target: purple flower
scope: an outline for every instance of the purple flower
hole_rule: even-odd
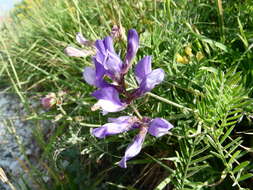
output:
[[[94,58],[93,57],[93,61],[95,64],[95,68],[91,67],[85,67],[83,73],[83,77],[86,82],[91,85],[95,86],[99,88],[102,88],[112,86],[104,80],[104,76],[106,72],[106,71],[102,65]]]
[[[119,167],[125,168],[127,167],[126,162],[140,153],[141,149],[147,133],[151,134],[153,136],[157,137],[157,138],[167,134],[170,129],[174,126],[164,119],[160,118],[156,118],[151,120],[150,118],[143,118],[140,122],[136,117],[124,116],[120,116],[122,117],[114,118],[110,118],[107,120],[111,123],[108,123],[98,128],[96,128],[92,130],[92,134],[98,138],[104,138],[109,135],[113,135],[125,132],[134,129],[139,128],[140,130],[138,134],[135,137],[133,141],[127,148],[124,155],[119,163]]]
[[[123,63],[119,57],[116,53],[113,46],[113,39],[109,36],[101,40],[97,40],[95,43],[95,44],[97,51],[95,58],[97,62],[99,62],[104,67],[107,72],[107,75],[111,77],[111,79],[118,81],[122,72],[123,67]]]
[[[70,46],[69,46],[65,48],[64,51],[68,56],[75,57],[84,57],[89,56],[95,53],[93,52],[95,51],[90,50],[80,49]],[[86,37],[85,39],[81,33],[77,33],[76,38],[76,40],[79,44],[92,47],[93,46],[93,42],[86,39]]]
[[[107,120],[111,123],[108,123],[98,128],[93,129],[92,134],[98,138],[104,138],[109,135],[113,135],[125,132],[130,130],[133,129],[134,123],[137,119],[136,117],[124,116],[122,116],[118,118],[110,118]]]
[[[89,56],[93,54],[93,51],[89,50],[85,50],[76,48],[69,46],[67,48],[66,47],[64,51],[68,56],[75,57],[84,57]]]
[[[80,44],[86,46],[93,46],[93,42],[89,40],[86,39],[81,33],[77,33],[76,37],[76,41]]]
[[[135,91],[135,97],[137,97],[141,96],[147,92],[151,91],[154,87],[162,82],[164,78],[165,74],[163,70],[164,69],[157,68],[159,69],[152,70],[151,65],[151,57],[149,56],[147,56],[138,62],[138,63],[135,68],[135,75],[140,87]]]
[[[174,126],[167,121],[161,118],[155,118],[148,123],[148,127],[145,127],[145,125],[140,127],[140,131],[138,135],[136,136],[135,137],[132,143],[132,144],[129,145],[125,153],[125,154],[119,163],[119,166],[123,168],[127,168],[126,161],[138,155],[142,147],[143,141],[144,143],[145,137],[147,132],[151,134],[153,136],[157,137],[157,138],[162,136],[168,133],[168,131]]]
[[[119,98],[119,94],[115,88],[111,87],[104,87],[106,88],[102,88],[96,91],[92,94],[94,97],[98,99],[98,101],[92,108],[94,111],[100,108],[102,109],[103,113],[103,115],[107,114],[109,112],[117,112],[122,110],[126,108],[126,104],[121,102],[121,101]]]
[[[153,136],[158,137],[160,137],[168,133],[168,132],[172,127],[173,129],[173,125],[166,120],[161,118],[156,118],[152,120],[151,121],[149,124],[148,132]]]
[[[135,56],[138,50],[139,44],[139,39],[137,31],[134,29],[130,29],[128,32],[128,38],[127,51],[125,59],[126,65],[129,66],[129,64]]]
[[[50,109],[53,105],[55,105],[57,101],[56,96],[56,94],[54,93],[49,93],[49,94],[42,98],[41,101],[42,106],[46,109]]]
[[[134,140],[133,141],[127,148],[124,155],[119,163],[119,166],[123,168],[127,168],[126,162],[130,159],[134,157],[140,153],[141,149],[147,133],[147,128],[145,127],[141,127],[139,134],[135,136]]]

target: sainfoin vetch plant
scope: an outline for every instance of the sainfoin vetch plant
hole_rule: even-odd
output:
[[[92,50],[84,50],[75,48],[70,46],[65,49],[65,53],[70,56],[79,57],[84,57],[89,55],[93,55],[92,59],[93,63],[93,67],[85,67],[83,73],[84,80],[91,85],[99,89],[91,94],[98,100],[96,104],[91,107],[93,111],[100,109],[104,116],[110,112],[118,112],[123,110],[130,105],[134,110],[137,116],[123,116],[116,118],[109,118],[107,123],[98,128],[92,130],[93,135],[98,138],[104,138],[110,135],[114,135],[132,130],[139,130],[138,134],[135,136],[133,141],[127,148],[123,157],[119,163],[120,167],[127,168],[126,161],[136,156],[140,152],[147,133],[156,137],[160,137],[168,133],[168,131],[174,126],[163,118],[157,118],[143,117],[135,107],[133,103],[134,100],[145,95],[146,93],[151,91],[154,87],[162,82],[165,76],[163,69],[159,68],[153,70],[151,66],[151,56],[146,56],[139,61],[135,66],[134,73],[138,86],[135,90],[127,90],[125,78],[132,66],[132,61],[136,54],[139,47],[139,36],[135,29],[131,29],[128,31],[127,42],[127,49],[124,61],[119,57],[114,48],[113,39],[110,35],[101,40],[100,39],[92,42],[83,37],[81,33],[76,34],[76,38],[77,42],[85,46],[89,46]]]

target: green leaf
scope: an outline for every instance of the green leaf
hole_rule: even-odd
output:
[[[205,168],[209,167],[209,164],[205,164],[201,166],[191,167],[187,170],[191,171],[193,171],[187,174],[187,178],[188,178],[199,172],[201,170]]]
[[[242,118],[242,114],[240,114],[227,118],[227,121],[236,120],[240,118],[241,116]]]
[[[221,127],[224,127],[231,126],[237,123],[237,121],[230,121],[232,122],[228,122],[226,123],[221,125]]]
[[[240,181],[242,181],[252,177],[253,175],[252,173],[248,173],[242,176],[238,179],[238,183]]]
[[[160,165],[162,166],[171,173],[174,173],[174,170],[169,167],[157,159],[152,156],[148,154],[145,155],[147,155],[156,162]]]
[[[236,159],[237,158],[241,151],[239,150],[235,152],[230,159],[228,163],[229,165],[233,163]]]
[[[235,125],[234,125],[230,127],[224,135],[220,141],[220,145],[221,144],[225,141],[232,131],[234,129]]]
[[[231,142],[225,146],[224,145],[224,149],[228,149],[232,147],[233,146],[239,147],[238,146],[240,145],[238,145],[240,143],[238,143],[241,139],[241,137],[238,137]],[[235,145],[233,144],[237,144],[237,145]]]
[[[201,162],[208,159],[209,158],[214,157],[211,155],[208,155],[201,157],[197,159],[191,161],[191,164],[195,164],[199,162]]]
[[[156,190],[163,190],[167,184],[168,184],[172,181],[171,180],[172,175],[169,176],[162,181],[155,189]]]
[[[222,159],[220,160],[224,160],[222,156],[219,154],[215,152],[211,151],[210,152],[210,153],[216,156],[216,157]]]
[[[203,66],[199,68],[201,69],[199,70],[204,70],[209,72],[216,73],[217,75],[218,71],[216,68],[212,67],[207,67]]]
[[[245,161],[241,163],[240,162],[240,166],[239,164],[238,166],[234,168],[232,172],[235,173],[244,168],[250,163],[249,161]]]
[[[206,145],[205,147],[201,149],[194,152],[193,157],[198,155],[207,150],[210,146],[211,145]]]

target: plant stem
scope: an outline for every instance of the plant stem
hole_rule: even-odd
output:
[[[185,110],[193,112],[193,110],[191,109],[176,103],[164,98],[154,94],[150,92],[147,93],[147,94],[161,101],[174,106]]]
[[[7,183],[11,189],[12,190],[16,190],[16,189],[10,181],[7,181]]]
[[[94,124],[84,123],[82,122],[78,124],[81,126],[90,127],[92,128],[95,127],[100,127],[101,125]]]
[[[142,118],[141,114],[139,112],[136,107],[132,104],[130,104],[131,107],[136,114],[139,119],[141,120]]]
[[[161,101],[174,106],[188,111],[194,112],[195,111],[191,109],[176,103],[164,98],[150,92],[147,92],[149,93],[145,93],[153,97],[154,98],[155,98]],[[126,84],[134,88],[137,88],[137,86],[133,84],[126,81],[125,82]]]

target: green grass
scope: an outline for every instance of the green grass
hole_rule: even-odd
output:
[[[29,113],[27,119],[35,122],[34,134],[37,144],[41,149],[41,155],[38,159],[39,167],[32,166],[27,159],[30,178],[42,189],[68,190],[83,189],[155,189],[160,190],[168,188],[179,189],[252,189],[252,126],[253,42],[253,3],[249,0],[242,1],[218,0],[192,0],[136,1],[138,0],[121,1],[41,0],[30,3],[29,7],[16,7],[12,13],[13,22],[5,24],[0,35],[0,75],[3,86],[10,86],[9,91],[17,93]],[[126,29],[135,28],[140,34],[140,48],[135,59],[135,63],[146,55],[152,55],[153,60],[152,64],[153,68],[162,67],[166,73],[166,80],[154,89],[152,93],[136,101],[136,106],[143,116],[162,117],[170,121],[175,126],[171,133],[159,139],[148,137],[140,155],[130,161],[128,169],[123,170],[116,165],[135,132],[111,137],[101,140],[96,139],[90,135],[90,128],[105,123],[107,118],[98,112],[91,112],[90,107],[97,101],[89,95],[95,90],[82,80],[82,71],[84,67],[91,64],[91,59],[71,58],[65,55],[63,50],[69,44],[79,47],[75,41],[75,34],[80,31],[88,38],[92,40],[100,39],[109,34],[114,24],[120,24]],[[62,98],[63,102],[61,106],[55,107],[42,114],[31,108],[30,101],[37,101],[50,92],[57,93],[61,91],[68,92]],[[45,134],[40,121],[44,119],[53,120],[61,113],[62,118],[52,124],[52,128]],[[126,41],[120,40],[115,43],[117,51],[122,50],[121,54],[125,53]],[[109,115],[110,117],[135,113],[129,108],[119,113]],[[178,62],[177,54],[187,57],[188,61],[185,65]],[[189,57],[185,51],[186,46],[191,46],[194,57]],[[51,177],[50,183],[45,183],[42,177],[46,173]],[[197,52],[201,52],[205,57],[199,61],[196,57]],[[132,79],[130,75],[127,80],[132,84]],[[32,189],[28,186],[19,189]],[[69,166],[63,165],[67,161]]]

